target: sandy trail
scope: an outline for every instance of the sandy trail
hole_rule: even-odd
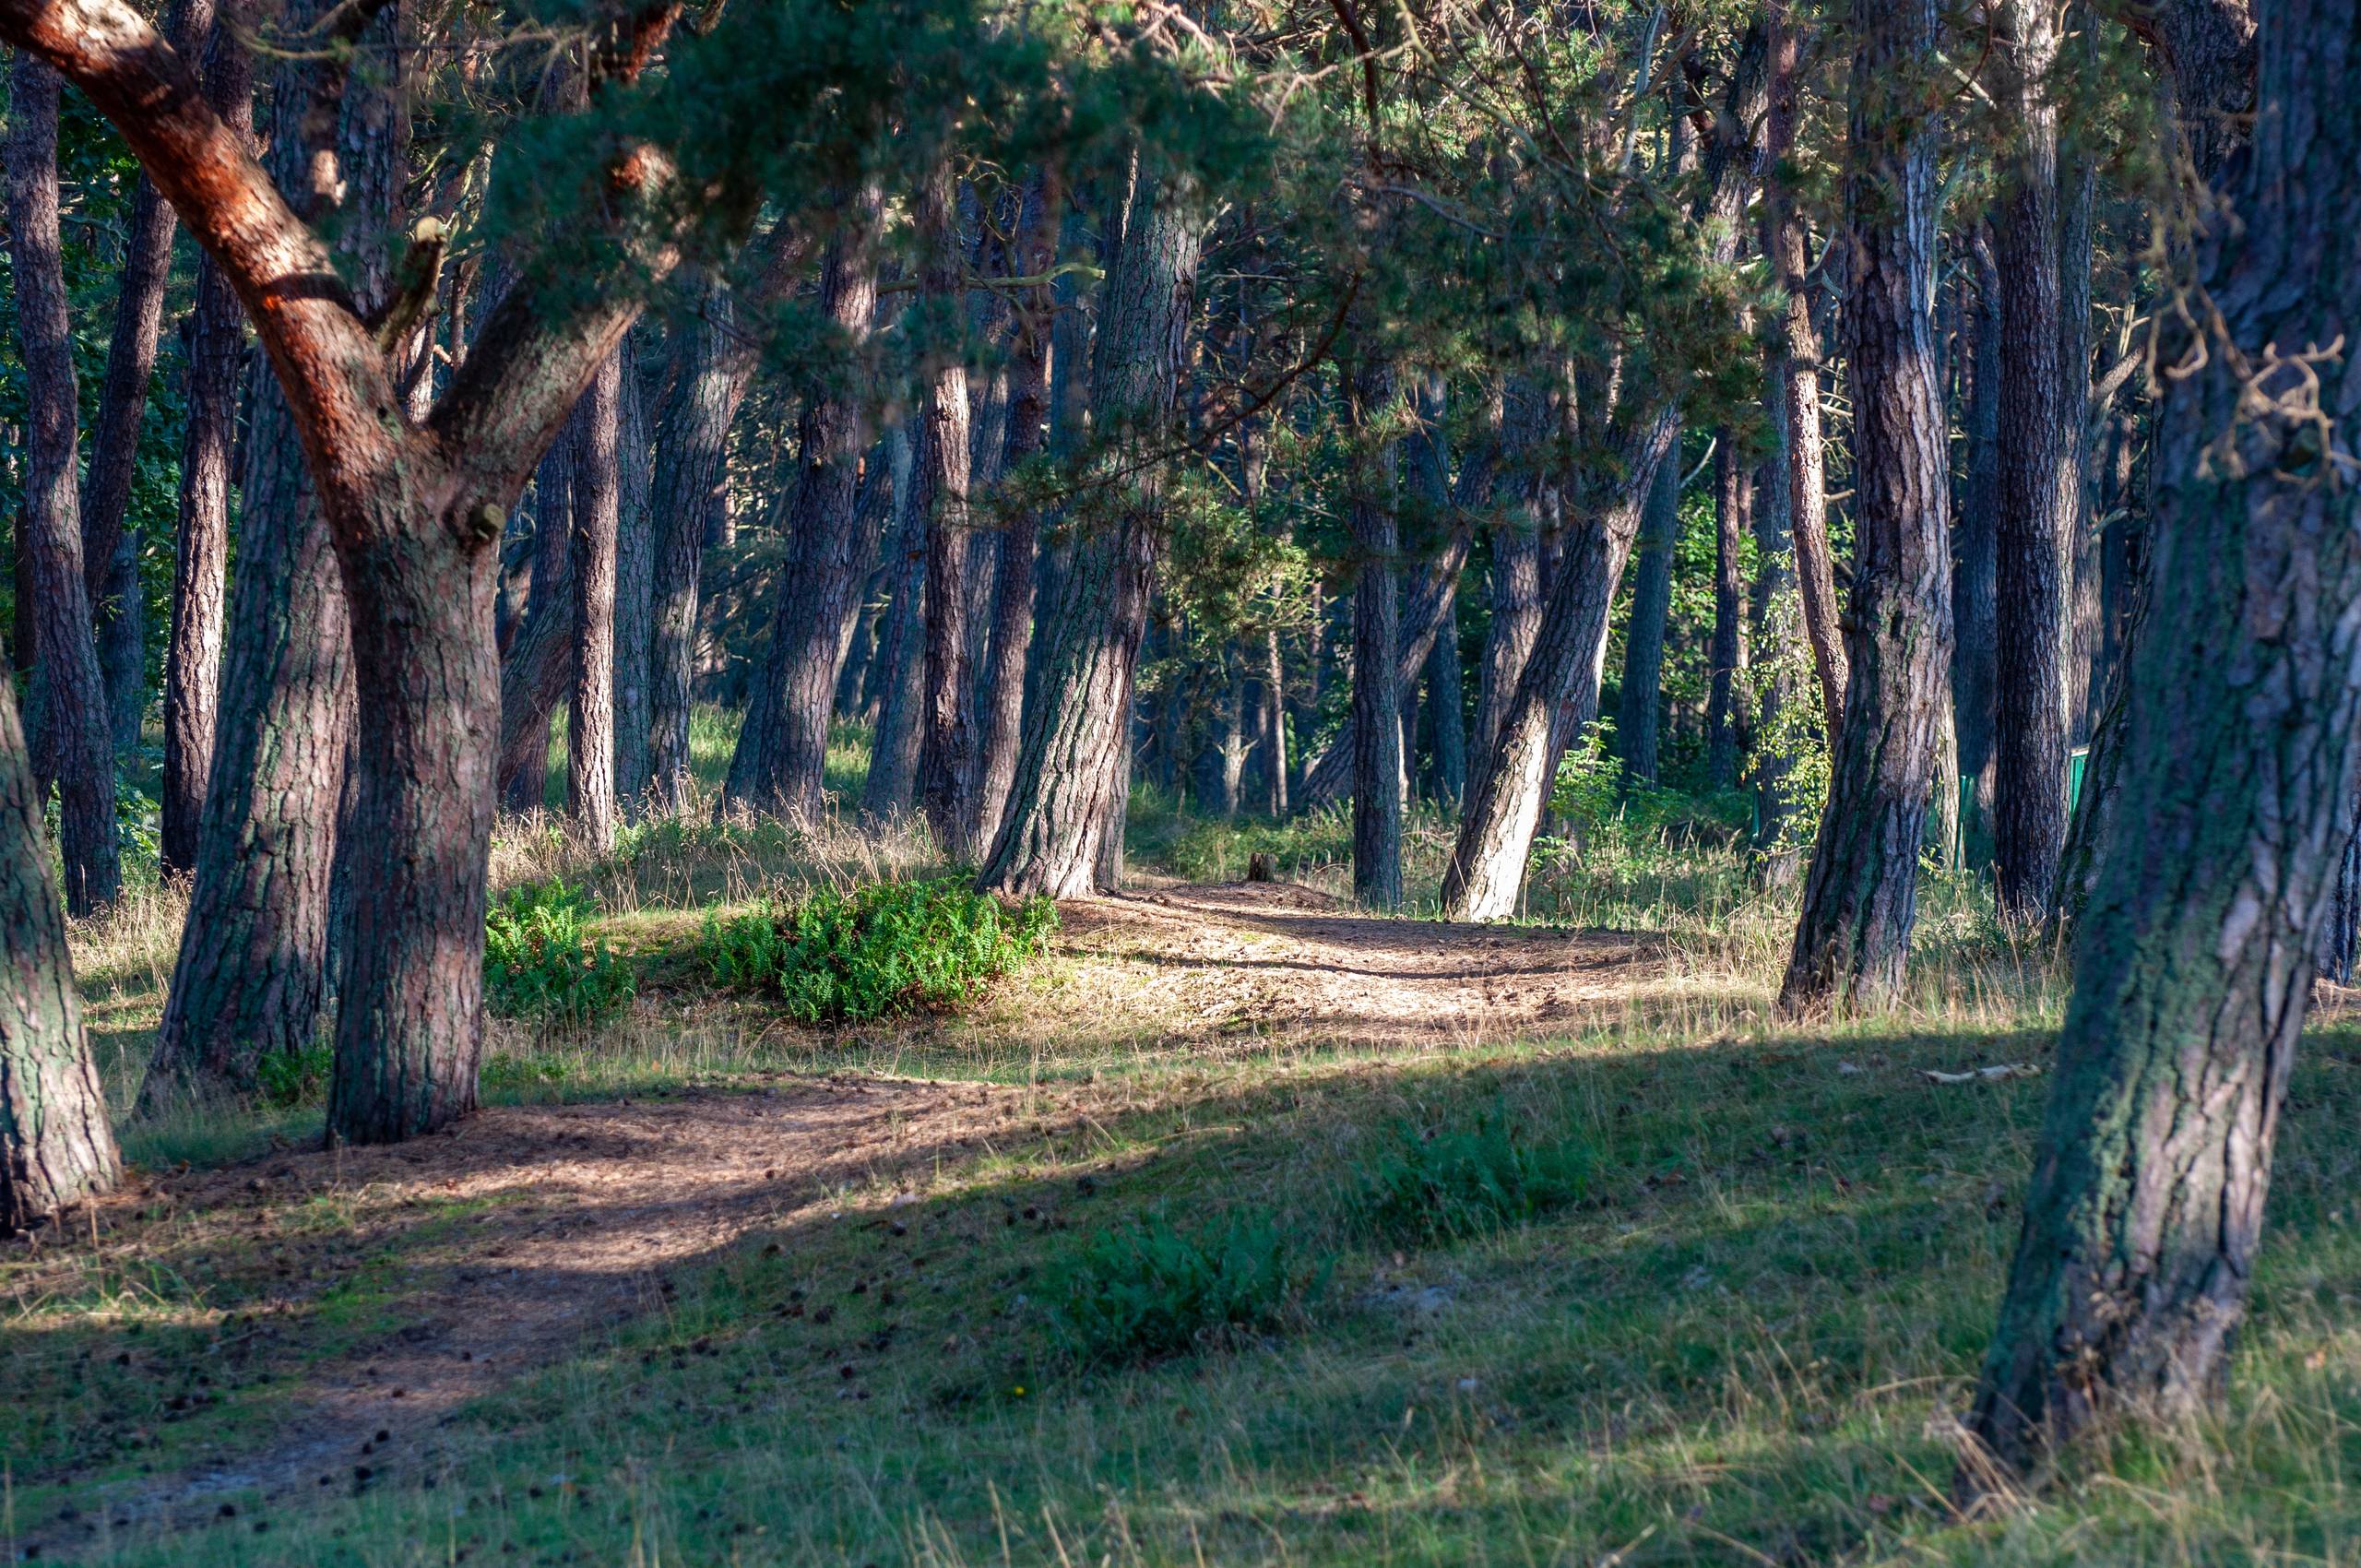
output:
[[[230,1169],[141,1181],[102,1210],[102,1253],[127,1257],[160,1235],[151,1217],[169,1210],[178,1247],[251,1242],[279,1217],[327,1194],[353,1214],[339,1254],[322,1248],[220,1343],[294,1324],[353,1246],[400,1238],[403,1272],[391,1289],[399,1329],[349,1357],[310,1362],[303,1387],[267,1446],[95,1492],[77,1518],[17,1538],[53,1558],[102,1548],[113,1528],[212,1523],[225,1496],[259,1492],[266,1503],[434,1467],[437,1429],[464,1403],[582,1350],[621,1322],[663,1308],[670,1271],[836,1207],[848,1187],[873,1194],[1008,1134],[1029,1135],[1089,1111],[1089,1087],[1036,1089],[839,1075],[599,1103],[494,1108],[445,1134],[391,1147],[275,1155]],[[1215,1055],[1243,1039],[1438,1050],[1556,1030],[1620,1007],[1661,972],[1652,947],[1638,938],[1359,918],[1313,890],[1285,885],[1157,885],[1125,897],[1069,904],[1059,943],[1073,969],[1027,1028],[1143,1021],[1175,1049]],[[407,1235],[423,1210],[451,1215],[453,1200],[481,1200],[432,1236]],[[52,1250],[61,1270],[106,1264],[61,1238]]]

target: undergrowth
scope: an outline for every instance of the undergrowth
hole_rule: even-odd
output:
[[[609,1017],[626,1006],[636,991],[635,976],[609,945],[589,931],[598,911],[582,890],[561,881],[511,890],[490,912],[486,925],[485,970],[488,1006],[498,1015],[581,1027]]]

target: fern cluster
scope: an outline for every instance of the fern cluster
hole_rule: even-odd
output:
[[[578,1026],[594,1022],[622,1009],[636,992],[635,974],[606,944],[592,938],[587,927],[594,913],[586,892],[560,881],[512,890],[488,915],[485,956],[486,998],[493,1013]]]

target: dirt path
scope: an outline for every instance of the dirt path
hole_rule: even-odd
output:
[[[1064,947],[1104,962],[1080,979],[1084,1011],[1111,1008],[1169,1023],[1199,1047],[1213,1047],[1224,1037],[1280,1037],[1347,1047],[1451,1049],[1565,1030],[1585,1020],[1617,1012],[1661,970],[1654,939],[1606,933],[1369,918],[1309,887],[1282,884],[1148,885],[1123,898],[1074,903],[1062,909]]]
[[[106,1206],[99,1256],[57,1248],[60,1270],[105,1266],[164,1241],[193,1257],[243,1249],[251,1269],[278,1271],[259,1308],[221,1327],[219,1346],[262,1334],[261,1355],[274,1354],[277,1320],[295,1324],[361,1249],[394,1247],[401,1259],[390,1305],[401,1326],[349,1355],[311,1361],[304,1386],[267,1445],[99,1494],[77,1519],[17,1538],[57,1556],[102,1545],[110,1526],[210,1522],[227,1495],[259,1491],[267,1503],[434,1465],[436,1428],[462,1404],[579,1350],[613,1324],[663,1308],[671,1270],[834,1207],[848,1187],[872,1194],[1010,1134],[1027,1137],[1088,1110],[1088,1091],[839,1077],[601,1103],[492,1109],[445,1135],[386,1148],[280,1155],[226,1170],[148,1180]],[[1440,1050],[1570,1027],[1586,1013],[1620,1007],[1660,967],[1640,939],[1358,918],[1318,893],[1292,885],[1171,886],[1066,907],[1060,947],[1073,962],[1070,980],[1043,1000],[1051,1028],[1121,1017],[1144,1024],[1178,1051],[1216,1054],[1240,1038]],[[349,1210],[350,1228],[307,1244],[284,1227],[305,1206],[326,1200]],[[421,1214],[456,1218],[422,1229]]]

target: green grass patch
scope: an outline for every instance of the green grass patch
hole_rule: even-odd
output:
[[[1054,1272],[1047,1287],[1063,1345],[1086,1363],[1105,1364],[1153,1360],[1176,1355],[1240,1333],[1274,1328],[1320,1293],[1328,1277],[1328,1265],[1300,1262],[1282,1232],[1269,1220],[1240,1217],[1196,1233],[1177,1230],[1158,1213],[1100,1233]]]

